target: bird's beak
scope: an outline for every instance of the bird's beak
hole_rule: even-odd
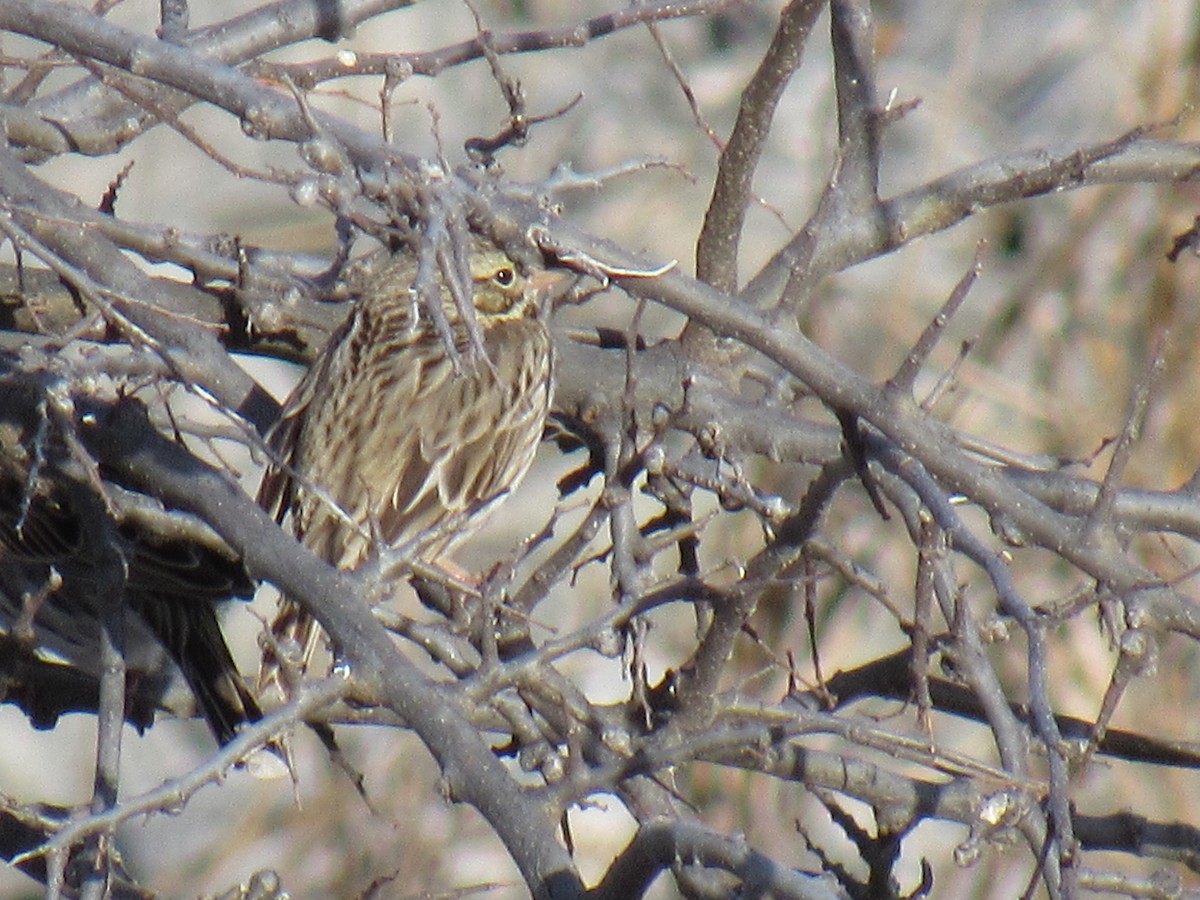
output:
[[[542,270],[533,275],[527,280],[531,289],[538,292],[549,292],[560,285],[564,285],[569,281],[573,281],[574,273],[558,269],[560,270]]]
[[[530,276],[527,281],[527,287],[538,306],[549,308],[573,286],[577,280],[575,273],[559,269],[538,271]]]

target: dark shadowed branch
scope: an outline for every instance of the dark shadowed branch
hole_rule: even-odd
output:
[[[998,144],[983,153],[935,154],[916,120],[941,97],[883,100],[894,23],[860,0],[782,3],[779,8],[706,0],[543,14],[521,4],[386,52],[356,48],[356,27],[396,22],[422,10],[394,0],[284,1],[191,30],[187,3],[165,4],[158,31],[54,1],[0,2],[13,73],[0,98],[0,226],[11,254],[0,281],[0,562],[25,552],[21,577],[0,577],[2,695],[40,729],[76,711],[96,713],[101,724],[90,796],[78,808],[37,807],[35,797],[0,802],[4,854],[54,889],[135,896],[141,888],[111,848],[132,818],[176,810],[209,784],[240,791],[254,751],[279,754],[314,728],[372,807],[397,798],[389,813],[407,832],[370,862],[371,884],[398,878],[395,857],[419,860],[414,890],[446,890],[449,860],[477,851],[456,833],[434,851],[416,845],[440,828],[485,829],[535,897],[640,897],[666,872],[686,896],[905,896],[949,883],[957,864],[988,868],[1002,844],[1019,843],[1021,889],[1074,898],[1091,889],[1163,897],[1197,871],[1195,822],[1142,803],[1121,781],[1121,768],[1195,770],[1200,751],[1179,722],[1139,718],[1138,692],[1186,708],[1186,693],[1159,660],[1185,658],[1200,630],[1193,592],[1200,518],[1194,447],[1181,438],[1171,484],[1144,478],[1168,443],[1154,438],[1159,418],[1188,416],[1186,379],[1172,380],[1172,341],[1191,342],[1187,305],[1163,286],[1194,264],[1187,240],[1106,221],[1154,276],[1122,276],[1114,305],[1092,330],[1139,349],[1127,383],[1106,376],[1112,354],[1078,352],[1079,327],[1022,317],[1037,298],[1017,296],[1010,322],[986,294],[1010,278],[1003,251],[968,234],[968,254],[921,283],[921,309],[904,280],[856,281],[926,248],[917,239],[1138,186],[1145,196],[1184,198],[1200,161],[1200,145],[1171,139],[1175,127],[1107,121],[1054,146]],[[251,499],[258,468],[278,462],[260,439],[279,414],[250,356],[316,360],[382,257],[417,253],[412,296],[470,295],[459,259],[471,232],[487,235],[522,263],[571,271],[575,280],[554,298],[555,400],[527,501],[517,494],[496,518],[521,534],[465,576],[379,548],[369,565],[345,572],[321,562]],[[132,793],[119,783],[123,720],[157,737],[165,714],[191,715],[170,668],[141,656],[122,606],[131,547],[190,548],[247,599],[257,583],[273,585],[317,617],[338,663],[185,774]],[[108,188],[66,182],[45,161],[110,156],[166,133],[223,180],[252,185],[320,224],[320,251],[219,232],[188,207],[173,224],[126,214],[122,171]],[[627,47],[652,40],[652,77],[684,94],[691,123],[703,119],[705,70],[728,38],[744,55],[718,149],[696,128],[704,157],[661,148],[611,85],[645,78]],[[826,87],[827,144],[801,179],[794,156],[782,168],[771,154],[800,142],[792,116],[796,93]],[[491,105],[451,122],[457,109],[432,99],[419,136],[398,99],[482,71]],[[1075,315],[1101,290],[1094,250],[1041,319]],[[1085,373],[1075,394],[1037,386],[1057,343],[1070,348],[1062,370]],[[362,824],[338,802],[305,802],[304,829]],[[652,179],[681,169],[704,187],[693,211]],[[623,838],[608,851],[595,851],[599,808],[625,816]],[[1077,696],[1073,642],[1087,641],[1101,676]],[[634,183],[637,199],[607,221],[587,205]],[[398,789],[372,790],[377,759],[406,758]],[[765,233],[753,222],[760,201],[805,224]],[[984,372],[1007,418],[973,415]],[[330,84],[371,84],[363,120]],[[587,91],[554,91],[575,60],[591,73]],[[1014,329],[1012,362],[974,340]],[[405,731],[416,736],[437,774],[418,778]],[[907,141],[935,160],[930,167],[892,162]],[[444,802],[467,804],[479,821],[445,825]],[[1107,783],[1129,812],[1111,814],[1090,786]],[[533,160],[543,178],[516,182],[503,165]],[[1038,426],[1020,430],[1002,401],[1036,413]],[[94,660],[73,657],[86,611]],[[555,149],[553,134],[587,130],[577,151]],[[305,64],[273,54],[316,38]],[[306,786],[314,763],[301,753],[289,761]],[[697,234],[695,270],[674,255]],[[614,109],[594,121],[596,96],[615,97]],[[30,522],[30,509],[50,510],[45,534]],[[363,884],[325,884],[330,893],[362,893]],[[1147,878],[1143,863],[1165,865],[1163,878]],[[807,179],[809,198],[780,187]]]

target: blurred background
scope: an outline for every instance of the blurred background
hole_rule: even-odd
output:
[[[1099,478],[1106,458],[1090,462],[1122,425],[1129,393],[1161,328],[1171,328],[1168,369],[1127,479],[1136,486],[1169,489],[1190,477],[1200,459],[1200,374],[1197,260],[1165,261],[1174,235],[1190,227],[1200,196],[1197,187],[1114,186],[1046,197],[990,211],[827,281],[802,313],[807,334],[838,358],[877,380],[890,375],[983,245],[981,277],[934,359],[927,387],[968,338],[978,341],[940,413],[956,426],[1025,453],[1067,456]],[[921,104],[885,133],[882,193],[897,194],[965,165],[1007,153],[1100,143],[1143,123],[1170,123],[1163,135],[1194,140],[1200,5],[1182,0],[909,2],[875,3],[881,91]],[[346,754],[362,771],[379,816],[364,815],[359,797],[309,736],[298,736],[298,787],[233,772],[228,785],[203,789],[179,814],[130,823],[120,831],[120,849],[130,869],[164,896],[214,895],[272,867],[295,897],[413,897],[450,885],[477,886],[479,897],[520,897],[525,893],[507,855],[472,811],[438,802],[437,769],[417,741],[390,729],[341,729]],[[565,215],[597,234],[689,270],[718,155],[649,30],[635,27],[569,50],[503,57],[503,67],[523,83],[534,116],[580,100],[568,113],[535,129],[529,145],[500,155],[508,178],[535,182],[563,161],[582,173],[649,159],[666,160],[565,198]],[[227,232],[251,244],[331,255],[335,239],[328,214],[299,208],[277,187],[235,179],[172,131],[159,127],[111,159],[60,158],[41,167],[40,176],[93,202],[126,162],[135,162],[116,205],[122,217],[198,232]],[[754,189],[763,201],[749,218],[742,258],[744,281],[808,218],[828,175],[836,133],[827,15],[823,17],[781,107]],[[656,33],[693,93],[702,122],[719,138],[728,135],[743,88],[771,38],[779,3],[744,3],[711,20],[663,22]],[[501,130],[506,108],[485,62],[406,81],[393,95],[396,140],[406,151],[463,162],[463,140]],[[52,732],[35,732],[16,708],[0,705],[0,793],[77,804],[90,797],[96,723],[90,716],[66,716]],[[705,789],[707,820],[746,833],[755,847],[803,862],[796,835],[754,827],[759,809],[766,823],[802,819],[835,859],[850,848],[804,791],[726,771],[701,770],[683,775]],[[459,0],[428,0],[370,22],[341,44],[310,43],[271,57],[292,62],[327,57],[339,49],[398,52],[441,47],[474,36],[472,12]],[[1158,673],[1134,684],[1112,725],[1198,741],[1195,646],[1174,636],[1164,643]],[[1082,786],[1095,814],[1136,805],[1143,815],[1196,822],[1200,774],[1111,763]],[[823,590],[818,632],[827,671],[850,667],[902,646],[894,620],[845,585]],[[555,480],[582,462],[544,445],[534,471],[506,512],[460,555],[466,565],[486,566],[542,527],[556,501]],[[1094,622],[1075,619],[1056,638],[1053,700],[1062,713],[1094,718],[1115,658]],[[200,763],[213,749],[203,723],[162,720],[143,736],[127,731],[121,790],[130,797]],[[912,552],[894,529],[880,524],[863,501],[835,505],[827,529],[846,552],[895,584],[912,585]],[[993,847],[974,868],[938,867],[936,897],[1014,897],[1024,890],[1030,871]],[[616,801],[570,813],[583,875],[594,880],[633,833],[633,823]],[[486,26],[496,31],[553,28],[615,9],[600,2],[478,2]],[[538,614],[544,628],[571,629],[611,602],[607,570],[588,566]],[[184,117],[245,166],[296,166],[293,149],[245,140],[236,121],[199,107]],[[313,94],[312,101],[378,132],[378,80],[332,82]],[[274,592],[264,588],[255,602],[228,609],[227,631],[244,674],[257,670],[257,631],[274,610]],[[926,824],[907,840],[902,889],[917,885],[923,855],[944,863],[963,828]],[[684,610],[656,613],[651,682],[688,648],[695,621]],[[617,700],[629,693],[620,662],[589,655],[568,665],[593,700]],[[1064,598],[1077,586],[1072,572],[1023,568],[1019,584],[1038,603]],[[633,305],[612,291],[583,308],[564,311],[562,322],[627,324]],[[1158,571],[1186,572],[1200,560],[1185,542],[1156,537],[1139,549]],[[760,537],[731,517],[708,537],[709,566]],[[948,744],[990,758],[988,731],[938,718]],[[193,29],[251,10],[249,0],[192,2]],[[151,34],[158,4],[129,0],[110,12],[113,21]],[[281,397],[299,375],[292,365],[244,361]],[[652,308],[642,323],[648,339],[678,333],[680,316]],[[0,898],[38,896],[32,880],[0,867]],[[803,626],[784,611],[774,638],[803,650]],[[560,535],[582,518],[585,495],[574,495],[562,511]],[[804,472],[774,482],[780,494],[803,490]],[[234,457],[253,492],[260,472],[246,457]],[[886,717],[900,709],[880,702],[872,714]],[[675,896],[663,879],[657,896]]]

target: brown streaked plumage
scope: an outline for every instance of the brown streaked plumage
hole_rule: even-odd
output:
[[[471,352],[468,330],[443,284],[442,303],[459,354],[457,366],[427,311],[411,296],[417,265],[412,255],[400,254],[369,280],[351,315],[291,395],[268,439],[277,456],[260,489],[259,502],[280,521],[290,512],[293,531],[312,551],[340,569],[355,569],[369,557],[376,539],[389,548],[409,548],[416,558],[433,563],[476,530],[491,509],[520,483],[532,462],[549,407],[552,363],[550,338],[539,309],[542,278],[527,278],[504,253],[477,240],[470,258],[473,306],[482,339],[483,359]],[[282,647],[296,651],[298,666],[305,667],[318,639],[314,621],[286,597],[271,629]],[[278,661],[269,649],[265,654],[259,687],[278,679]]]

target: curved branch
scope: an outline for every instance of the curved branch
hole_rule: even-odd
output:
[[[451,796],[477,808],[509,850],[536,898],[574,897],[583,889],[570,858],[555,839],[556,824],[541,805],[521,790],[449,694],[424,676],[400,654],[363,599],[364,587],[360,579],[333,569],[289,537],[228,477],[191,456],[152,427],[141,404],[128,399],[113,406],[97,405],[84,413],[81,436],[87,446],[115,477],[159,497],[166,505],[192,512],[211,525],[244,560],[251,573],[271,581],[315,616],[339,648],[355,679],[366,693],[396,711],[420,737],[441,766]]]
[[[1140,129],[1115,140],[1092,146],[1023,151],[971,165],[880,203],[873,212],[832,220],[825,231],[814,236],[811,252],[804,249],[809,241],[806,231],[787,243],[742,290],[741,298],[754,307],[767,307],[778,296],[800,260],[811,256],[809,270],[814,280],[903,247],[920,237],[945,230],[972,215],[995,206],[1052,192],[1115,183],[1175,183],[1193,179],[1200,168],[1200,143],[1147,140]]]
[[[697,278],[731,294],[737,287],[738,248],[758,161],[766,144],[775,110],[784,90],[801,63],[803,51],[817,17],[827,0],[794,0],[781,12],[779,24],[771,44],[740,100],[737,120],[721,156],[711,197],[697,244],[696,254]]]

